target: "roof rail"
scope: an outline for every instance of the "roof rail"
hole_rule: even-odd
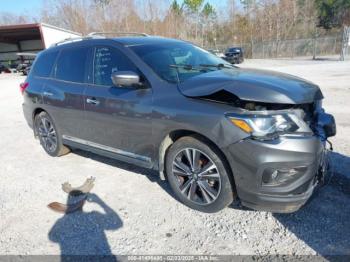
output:
[[[70,37],[62,40],[51,45],[52,46],[57,46],[62,44],[74,42],[90,39],[95,39],[104,38],[101,36],[93,36],[93,35],[91,36],[87,35],[89,36],[74,37]]]
[[[122,35],[126,35],[141,36],[146,37],[150,36],[144,33],[130,32],[92,32],[85,36],[77,37],[73,37],[67,38],[51,45],[52,46],[57,46],[63,44],[68,43],[85,40],[90,39],[98,39],[105,38],[104,34],[105,35],[109,34]]]
[[[148,37],[149,35],[145,33],[133,32],[115,32],[109,31],[111,32],[93,32],[88,34],[87,36],[100,36],[113,34],[116,35],[124,35],[139,36]]]

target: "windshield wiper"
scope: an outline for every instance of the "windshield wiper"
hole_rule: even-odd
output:
[[[199,68],[189,64],[178,64],[180,65],[173,64],[169,65],[170,67],[175,68],[182,68],[186,70],[191,70],[202,71],[204,67],[205,68],[212,68],[214,67],[218,69],[227,68],[234,68],[234,66],[225,65],[225,64],[220,63],[218,64],[198,64]]]
[[[199,70],[199,69],[194,67],[193,65],[187,64],[178,64],[180,65],[173,64],[168,65],[173,68],[182,68],[186,70]]]
[[[219,69],[226,68],[234,68],[234,66],[226,65],[222,63],[218,63],[220,64],[201,64],[198,66],[205,67],[214,67]]]

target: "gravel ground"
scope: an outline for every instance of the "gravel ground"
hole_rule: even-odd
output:
[[[1,100],[0,111],[0,179],[0,254],[58,254],[207,254],[285,254],[314,255],[350,254],[350,177],[349,173],[350,157],[350,62],[318,61],[260,60],[249,60],[240,66],[266,68],[286,72],[304,77],[320,85],[326,97],[324,104],[327,111],[335,115],[338,126],[338,136],[332,139],[335,151],[332,155],[334,162],[334,176],[328,185],[319,189],[305,207],[293,214],[274,214],[243,209],[233,205],[216,214],[205,214],[189,209],[175,200],[166,182],[160,181],[154,172],[134,167],[123,163],[80,151],[58,158],[49,157],[42,149],[24,120],[21,107],[22,99],[18,86],[25,77],[14,75],[0,75]],[[65,202],[67,197],[60,187],[63,182],[68,181],[73,185],[79,185],[89,176],[97,177],[91,200],[84,207],[84,211],[68,215],[62,215],[54,212],[45,206],[52,201]]]

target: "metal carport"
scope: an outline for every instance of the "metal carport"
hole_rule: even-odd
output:
[[[79,33],[74,32],[43,23],[37,23],[33,24],[26,24],[10,25],[0,26],[0,64],[8,64],[15,63],[20,60],[29,60],[33,59],[33,56],[18,56],[17,53],[36,53],[48,47],[54,43],[62,40],[68,38],[81,36]]]

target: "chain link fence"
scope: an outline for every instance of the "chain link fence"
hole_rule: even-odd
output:
[[[277,41],[256,42],[227,45],[218,45],[214,48],[212,47],[209,49],[217,49],[224,52],[229,47],[243,47],[245,57],[248,58],[260,59],[273,58],[285,58],[308,57],[315,59],[331,56],[341,60],[341,57],[344,56],[344,60],[350,59],[349,48],[349,39],[350,29],[346,29],[345,28],[344,32],[336,35],[313,38],[297,39]],[[345,30],[348,30],[346,34]]]

